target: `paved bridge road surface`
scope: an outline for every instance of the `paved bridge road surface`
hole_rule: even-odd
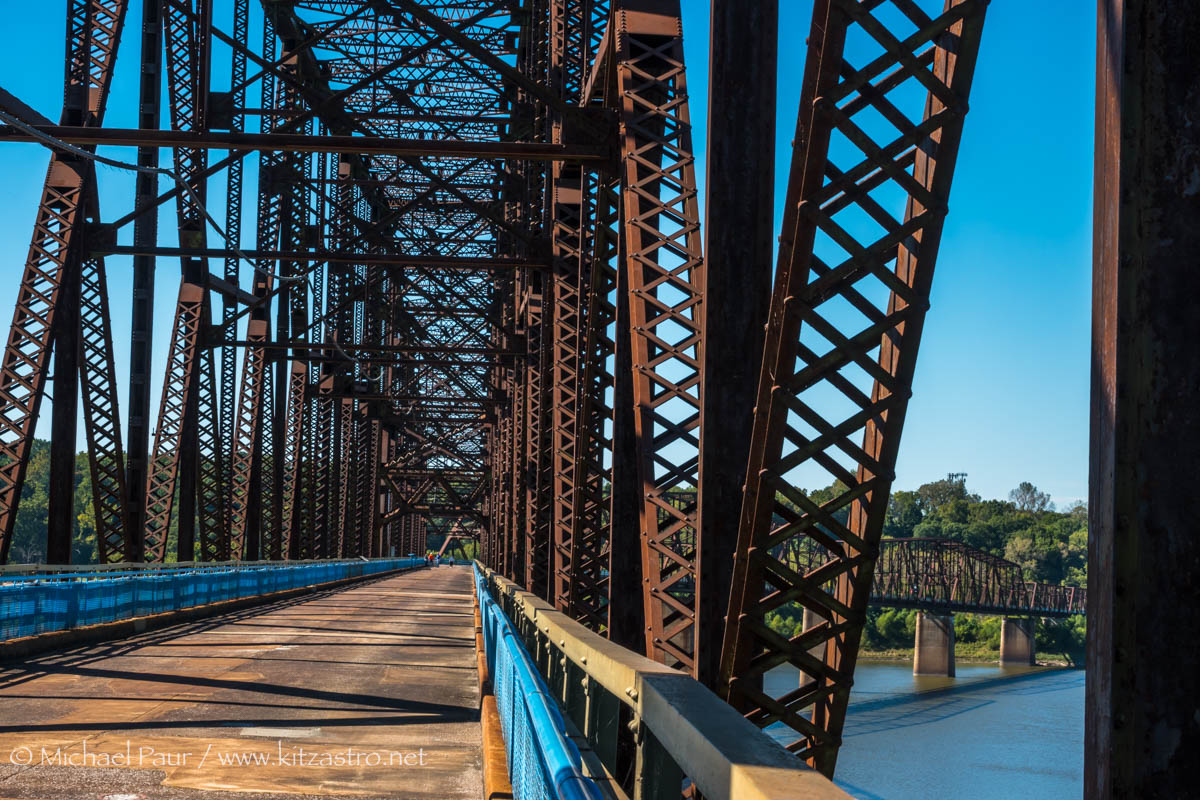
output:
[[[464,567],[428,569],[93,646],[0,665],[0,798],[210,799],[228,797],[248,800],[348,795],[446,800],[481,797],[481,746],[475,664],[470,570]]]

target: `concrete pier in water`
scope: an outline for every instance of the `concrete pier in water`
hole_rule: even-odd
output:
[[[917,613],[914,649],[914,675],[923,675],[953,677],[955,673],[955,662],[954,655],[955,643],[953,615],[941,615],[925,612]]]
[[[1031,618],[1006,618],[1002,619],[1000,646],[1000,665],[1033,666],[1035,662],[1035,650],[1036,620]]]

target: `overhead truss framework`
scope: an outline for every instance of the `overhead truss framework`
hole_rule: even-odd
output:
[[[793,751],[832,773],[982,25],[982,0],[817,0],[763,353],[707,342],[707,318],[722,311],[706,276],[740,269],[725,247],[711,266],[704,259],[679,0],[146,0],[139,26],[125,27],[125,0],[70,0],[64,106],[57,125],[0,92],[0,139],[46,143],[51,159],[0,375],[0,561],[9,556],[42,401],[52,393],[51,524],[44,557],[68,561],[72,544],[76,402],[81,398],[100,562],[336,558],[424,552],[427,533],[477,540],[482,560],[594,629],[703,680],[763,727],[781,721],[798,733]],[[129,207],[98,208],[96,146],[136,147],[137,191]],[[740,526],[705,548],[701,486],[740,477],[747,467]],[[141,60],[138,129],[103,127],[117,52]],[[737,406],[753,417],[749,465],[701,456],[704,430]],[[132,331],[112,331],[106,265],[133,259]],[[816,624],[791,640],[771,632],[766,616],[790,604],[815,612]],[[714,175],[770,219],[754,176],[725,161]],[[806,675],[799,688],[776,698],[763,689],[762,674],[786,661]],[[757,392],[721,385],[722,358],[762,367]],[[180,265],[174,306],[155,309],[153,287]],[[799,486],[841,486],[835,499],[818,506]],[[825,556],[802,566],[790,555],[814,546]],[[118,381],[128,380],[128,416],[117,409]],[[177,224],[157,230],[160,207],[173,207]],[[113,351],[114,338],[132,343],[127,365]],[[720,52],[746,53],[748,42],[729,39]]]

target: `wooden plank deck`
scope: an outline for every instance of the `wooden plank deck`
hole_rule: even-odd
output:
[[[212,618],[122,640],[0,665],[0,798],[212,799],[227,797],[243,800],[341,796],[477,800],[482,794],[479,700],[474,651],[471,569],[461,566],[424,569],[358,586]]]

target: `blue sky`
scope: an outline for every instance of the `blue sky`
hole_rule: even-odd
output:
[[[898,466],[896,488],[907,489],[952,472],[968,472],[968,486],[986,497],[1004,497],[1020,480],[1032,481],[1063,504],[1087,495],[1088,378],[1095,13],[1093,3],[1005,0],[989,7],[984,36]],[[0,59],[0,84],[56,121],[62,100],[62,58],[65,0],[8,7]],[[8,324],[48,157],[36,144],[0,145],[0,277],[3,323]],[[776,227],[780,217],[811,12],[811,0],[782,0],[780,19],[779,110],[777,122]],[[709,0],[683,0],[685,45],[695,138],[702,183]],[[133,0],[107,125],[136,126],[137,40],[130,34],[140,18],[139,2]],[[128,352],[129,260],[112,257],[107,263],[122,392]],[[102,170],[101,215],[108,220],[132,207],[132,180],[116,170]],[[165,323],[177,292],[178,266],[163,258],[157,271],[156,304]],[[162,376],[167,331],[156,331],[155,375]],[[174,209],[166,206],[159,225],[166,239],[172,239]],[[228,29],[228,3],[217,0],[214,20]],[[132,161],[134,150],[109,148],[105,153]],[[49,433],[46,414],[39,435]]]

